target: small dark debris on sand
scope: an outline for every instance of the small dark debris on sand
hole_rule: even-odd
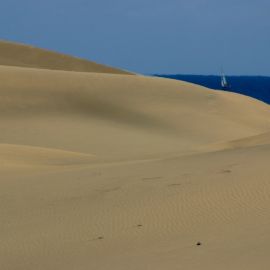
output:
[[[222,170],[222,173],[226,174],[231,173],[232,173],[232,171],[228,169],[224,169],[226,170]]]
[[[142,227],[143,225],[142,224],[138,224],[137,227]]]
[[[196,244],[197,246],[201,246],[203,244],[201,242],[197,242]]]

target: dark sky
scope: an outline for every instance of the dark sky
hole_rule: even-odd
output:
[[[222,65],[227,74],[260,75],[270,75],[270,0],[191,0],[185,1],[177,0],[57,0],[1,0],[0,11],[0,38],[25,43],[74,55],[107,64],[146,74],[155,73],[213,74],[219,73]]]

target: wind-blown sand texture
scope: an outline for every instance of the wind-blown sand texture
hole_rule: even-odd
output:
[[[270,109],[268,105],[241,95],[211,90],[188,83],[158,78],[151,78],[123,73],[119,70],[25,46],[1,42],[0,49],[0,177],[0,270],[72,270],[93,269],[97,270],[204,269],[269,269],[270,235]]]

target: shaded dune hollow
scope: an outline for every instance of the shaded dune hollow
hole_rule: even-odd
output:
[[[0,41],[0,255],[0,268],[5,270],[90,269],[111,270],[160,269],[269,269],[270,233],[270,182],[270,110],[268,105],[251,98],[237,94],[213,90],[185,82],[143,76],[30,46]]]

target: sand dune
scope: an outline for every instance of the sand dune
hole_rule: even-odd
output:
[[[110,67],[93,62],[63,54],[58,53],[51,51],[37,48],[32,46],[10,42],[0,40],[0,65],[18,66],[40,68],[44,69],[63,70],[75,71],[92,72],[106,73],[127,74],[131,74],[130,72],[124,71],[120,69]]]
[[[33,167],[46,166],[69,166],[74,165],[89,164],[93,160],[93,156],[74,152],[46,148],[26,146],[24,145],[16,145],[0,144],[0,158],[1,166],[30,166],[33,170]]]
[[[205,145],[202,147],[202,151],[218,151],[232,149],[244,148],[262,146],[266,146],[270,144],[270,134],[268,131],[267,133],[263,133],[258,135],[248,137],[230,141],[225,142],[221,143],[215,143],[211,145]]]
[[[45,67],[40,59],[28,62],[30,56],[25,57],[26,65],[21,65],[21,50],[26,49],[17,44],[18,54],[10,55],[9,62],[3,62],[4,50],[0,43],[0,123],[1,130],[0,137],[0,267],[5,270],[38,269],[109,269],[269,269],[268,253],[270,248],[269,211],[270,106],[253,99],[236,94],[214,91],[184,82],[124,74],[113,74],[109,71],[76,69],[76,63],[70,62],[62,68],[58,61],[58,55],[51,55],[50,66]],[[5,51],[10,49],[5,42]]]

